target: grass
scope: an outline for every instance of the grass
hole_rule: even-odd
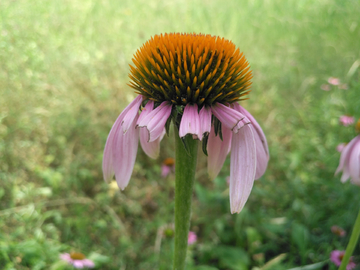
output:
[[[161,160],[174,155],[172,136],[163,140],[160,159],[151,161],[140,149],[131,182],[124,192],[103,182],[101,169],[102,153],[107,135],[118,114],[134,96],[127,84],[128,65],[135,51],[153,35],[166,32],[199,32],[222,36],[233,41],[244,52],[252,67],[254,76],[250,100],[242,103],[258,120],[267,136],[271,157],[267,173],[257,182],[243,212],[238,215],[230,215],[226,177],[229,173],[228,159],[218,178],[210,182],[206,173],[206,159],[200,154],[194,199],[191,230],[198,234],[198,242],[189,248],[188,269],[206,270],[215,269],[286,269],[323,262],[307,269],[336,269],[328,259],[332,249],[345,249],[358,207],[358,188],[348,183],[343,185],[334,174],[340,156],[335,149],[337,144],[351,140],[356,135],[352,127],[343,127],[338,124],[339,115],[347,114],[360,118],[359,90],[360,28],[358,21],[359,1],[258,1],[181,0],[65,1],[17,1],[3,0],[0,5],[0,264],[3,269],[69,269],[58,259],[61,252],[80,251],[95,261],[98,269],[170,269],[172,254],[172,237],[174,176],[161,180],[160,173]],[[328,92],[320,88],[331,75],[348,84],[348,90],[341,90],[334,86]],[[331,233],[330,226],[337,224],[349,233],[342,239]]]

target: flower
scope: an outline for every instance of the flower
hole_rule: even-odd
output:
[[[331,77],[328,79],[328,83],[332,85],[336,85],[335,86],[340,84],[340,79],[339,78]]]
[[[337,148],[336,146],[337,151],[341,153],[343,149],[344,149],[347,144],[346,143],[342,143],[338,145],[337,144]]]
[[[196,236],[195,232],[191,231],[189,231],[188,238],[188,245],[190,245],[194,244],[197,240],[197,234]]]
[[[261,127],[250,113],[238,104],[249,92],[252,75],[246,59],[230,40],[213,36],[199,34],[179,34],[156,35],[144,44],[135,54],[133,60],[134,66],[130,66],[130,87],[134,88],[138,96],[124,109],[115,122],[108,136],[104,150],[103,165],[103,174],[106,182],[110,182],[114,174],[119,186],[122,190],[128,185],[134,165],[139,141],[145,153],[153,159],[159,155],[159,144],[166,131],[168,132],[171,120],[174,124],[181,138],[189,135],[202,142],[203,152],[208,155],[208,171],[211,178],[216,178],[230,150],[230,204],[232,213],[240,212],[249,197],[254,180],[260,178],[265,172],[269,158],[268,144]]]
[[[333,233],[339,236],[344,237],[346,235],[346,231],[342,228],[338,226],[335,225],[331,227],[331,229],[332,233]]]
[[[342,174],[341,181],[344,182],[351,177],[351,181],[353,184],[360,185],[360,135],[358,135],[345,146],[341,153],[341,155],[339,165],[335,173],[335,175],[339,173],[340,171],[344,172]]]
[[[339,122],[344,126],[348,126],[354,123],[355,120],[353,116],[343,115],[341,117],[340,115]]]
[[[83,268],[88,267],[86,268],[91,268],[95,267],[95,266],[94,262],[86,258],[84,254],[76,252],[71,252],[70,254],[68,253],[64,253],[60,255],[60,257],[62,260],[67,262],[72,265],[76,268]]]
[[[166,158],[163,162],[161,168],[161,176],[164,178],[171,172],[175,170],[175,160],[172,158]]]
[[[345,251],[335,250],[331,252],[330,259],[336,266],[340,266],[341,264],[341,262],[345,253]],[[353,257],[350,257],[350,260],[347,266],[346,265],[346,270],[350,270],[355,269],[356,265],[353,261]]]

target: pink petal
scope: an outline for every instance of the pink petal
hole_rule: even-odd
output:
[[[150,142],[154,141],[162,135],[165,127],[166,122],[168,119],[171,113],[172,105],[165,101],[165,102],[161,103],[157,108],[152,111],[147,115],[140,121],[138,121],[138,126],[147,128],[149,135],[148,141]]]
[[[199,114],[201,129],[201,137],[199,138],[201,142],[203,136],[209,134],[211,130],[211,124],[212,116],[211,109],[210,107],[202,106],[204,107],[200,110]]]
[[[149,134],[148,130],[145,128],[140,128],[140,140],[141,146],[144,152],[151,158],[155,159],[159,156],[160,148],[160,143],[164,136],[166,132],[164,127],[162,135],[155,140],[151,142],[148,142],[148,138]]]
[[[137,121],[137,123],[141,122],[144,118],[148,116],[154,109],[153,110],[154,106],[154,101],[149,100],[146,104],[144,108],[143,108]]]
[[[73,262],[72,261],[71,257],[69,253],[62,253],[64,254],[60,254],[60,258],[65,261],[71,263],[69,262]]]
[[[230,195],[231,213],[239,213],[244,206],[249,196],[253,186],[256,170],[256,148],[253,129],[252,125],[246,125],[240,129],[238,133],[232,135],[231,146],[230,175]]]
[[[197,240],[197,236],[194,232],[190,231],[189,230],[188,237],[188,245],[190,245],[194,244]]]
[[[201,131],[200,120],[198,110],[198,105],[196,104],[192,105],[188,103],[185,107],[180,124],[179,131],[179,135],[181,138],[187,136],[185,135],[190,134],[195,135],[196,139],[202,137]]]
[[[339,85],[340,83],[340,79],[339,78],[331,77],[328,79],[328,83],[334,85]]]
[[[126,133],[133,121],[136,116],[137,115],[138,115],[140,105],[141,105],[143,97],[140,94],[138,97],[125,108],[124,112],[126,112],[124,115],[124,117],[122,123],[123,132]]]
[[[233,103],[234,109],[240,112],[249,119],[254,129],[254,135],[256,146],[256,151],[257,163],[255,179],[259,179],[265,172],[268,164],[269,158],[269,153],[267,141],[264,133],[260,126],[253,116],[245,109],[240,105],[237,103]]]
[[[341,115],[343,116],[340,116],[339,120],[342,125],[347,126],[348,126],[354,123],[355,119],[353,116]]]
[[[161,176],[164,178],[166,178],[169,173],[170,175],[171,169],[171,167],[163,164],[161,167]]]
[[[354,184],[360,185],[360,136],[358,136],[354,139],[356,139],[356,143],[353,145],[351,153],[349,159],[349,163],[348,165],[349,171],[351,178],[351,182]]]
[[[148,132],[146,128],[139,128],[140,130],[140,140],[141,146],[145,153],[151,158],[155,159],[158,157],[160,149],[160,142],[162,139],[165,133],[165,129],[163,129],[163,134],[153,142],[148,142]],[[139,117],[137,122],[143,121],[141,120],[148,116],[147,115],[153,111],[154,103],[153,101],[148,101],[146,105],[143,109]]]
[[[219,103],[217,103],[210,108],[212,112],[217,118],[221,123],[231,130],[237,134],[238,130],[242,128],[246,122],[242,121],[245,117],[243,114],[231,108]]]
[[[82,262],[83,260],[83,264],[85,267],[92,268],[95,266],[94,262],[89,259],[83,259]]]
[[[84,268],[84,266],[82,260],[75,260],[73,261],[73,265],[76,269],[77,268],[81,269]]]
[[[109,134],[105,145],[103,157],[103,162],[102,166],[103,170],[103,175],[105,182],[109,183],[114,175],[115,170],[114,169],[114,156],[116,151],[115,146],[116,141],[120,133],[124,133],[121,131],[121,125],[128,112],[131,110],[133,111],[129,114],[134,116],[133,121],[137,116],[137,111],[135,115],[134,113],[135,109],[141,101],[143,97],[142,96],[138,96],[126,107],[116,120]],[[127,122],[130,121],[130,118],[128,118]]]
[[[348,171],[348,164],[351,152],[352,152],[353,147],[355,144],[359,136],[357,136],[347,144],[344,148],[341,153],[339,165],[335,173],[336,176],[340,171],[343,171],[343,175],[341,179],[342,182],[346,181],[350,176],[349,172]]]
[[[122,191],[128,185],[133,169],[135,162],[138,146],[139,136],[139,132],[136,128],[136,124],[137,116],[131,125],[130,124],[129,130],[125,134],[121,133],[117,136],[114,146],[114,155],[113,160],[115,173],[115,177],[119,187]]]
[[[215,136],[214,128],[212,128],[209,135],[207,147],[208,155],[208,171],[210,179],[215,179],[222,167],[227,156],[231,141],[232,134],[231,130],[222,125],[222,134],[223,140],[221,140],[219,136]]]

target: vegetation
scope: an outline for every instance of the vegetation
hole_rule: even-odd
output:
[[[0,269],[72,269],[58,258],[61,253],[76,251],[84,254],[95,262],[97,269],[171,269],[173,239],[174,176],[161,177],[161,163],[165,158],[174,157],[173,136],[163,138],[159,160],[151,160],[140,149],[131,181],[125,191],[119,191],[115,183],[108,185],[103,182],[101,168],[103,148],[109,131],[117,116],[135,95],[127,84],[128,65],[135,51],[153,35],[168,32],[200,32],[224,37],[233,41],[246,54],[254,75],[250,99],[241,103],[260,123],[268,139],[271,158],[267,172],[255,185],[245,209],[238,215],[230,215],[227,180],[229,172],[229,159],[215,181],[208,180],[205,156],[200,151],[194,196],[191,230],[197,234],[197,242],[188,248],[188,269],[197,270],[289,269],[310,264],[307,269],[336,269],[328,259],[333,249],[345,249],[359,206],[358,200],[359,188],[349,183],[342,184],[334,175],[340,155],[336,150],[337,144],[350,141],[356,134],[353,126],[345,127],[339,124],[340,115],[351,115],[360,118],[360,27],[359,22],[360,4],[357,0],[280,1],[160,0],[82,0],[48,1],[2,0],[0,4]],[[348,233],[343,238],[330,232],[333,224],[342,227]],[[328,77],[337,77],[346,85],[336,86],[327,84]],[[330,91],[322,90],[325,83]],[[360,253],[358,246],[355,255]]]

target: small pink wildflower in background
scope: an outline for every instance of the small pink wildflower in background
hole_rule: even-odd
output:
[[[353,116],[352,116],[342,115],[344,116],[340,116],[339,120],[342,125],[347,126],[348,126],[354,123],[355,120]]]
[[[328,84],[322,84],[320,88],[325,91],[329,91],[331,88],[332,87]]]
[[[81,269],[86,267],[87,268],[91,268],[95,267],[95,266],[94,262],[86,258],[84,254],[76,252],[71,252],[70,254],[68,253],[64,253],[60,255],[60,257],[62,260],[67,262],[72,265],[76,268]]]
[[[340,79],[339,78],[331,77],[328,79],[328,83],[332,85],[335,85],[336,86],[340,84]]]
[[[335,225],[331,227],[332,234],[333,233],[341,237],[344,237],[346,235],[346,231],[342,228],[338,226]]]
[[[166,158],[163,162],[161,168],[161,176],[164,178],[172,172],[176,171],[175,170],[175,160],[172,158]]]
[[[336,266],[340,266],[341,264],[341,262],[345,253],[345,251],[344,251],[335,250],[331,252],[330,259]],[[346,268],[348,270],[350,270],[355,269],[356,265],[353,261],[353,257],[351,257],[349,262]]]
[[[189,231],[188,238],[188,245],[190,245],[194,244],[197,240],[197,236],[193,231]]]
[[[344,149],[347,144],[346,143],[342,143],[340,144],[336,147],[337,151],[341,153],[343,149]]]

